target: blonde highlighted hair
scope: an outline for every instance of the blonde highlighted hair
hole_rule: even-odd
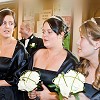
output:
[[[92,17],[92,20],[88,20],[81,25],[80,27],[80,31],[82,34],[82,35],[86,37],[89,42],[89,43],[93,45],[91,41],[89,40],[89,36],[93,37],[92,38],[92,40],[96,41],[100,41],[100,18],[95,18],[93,19]],[[100,89],[100,47],[97,49],[99,49],[98,56],[98,61],[99,63],[95,73],[95,80],[92,85],[94,85],[92,86],[98,90]],[[80,63],[80,67],[77,68],[77,70],[83,74],[85,74],[83,75],[87,77],[89,74],[88,70],[87,69],[90,65],[90,64],[89,60],[83,58],[82,62]]]

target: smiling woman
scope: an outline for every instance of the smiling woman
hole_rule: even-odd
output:
[[[92,19],[85,21],[80,27],[80,32],[81,36],[77,43],[78,45],[78,53],[79,57],[82,57],[83,59],[81,63],[80,64],[80,68],[79,66],[78,71],[82,73],[86,77],[85,81],[86,79],[85,85],[84,83],[85,89],[84,98],[81,100],[86,100],[85,98],[87,97],[92,100],[99,100],[100,98],[100,18],[92,18]]]

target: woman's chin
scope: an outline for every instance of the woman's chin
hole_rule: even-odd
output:
[[[48,43],[44,43],[44,45],[47,49],[49,46],[49,44]]]
[[[83,57],[83,54],[79,53],[78,54],[79,57]]]

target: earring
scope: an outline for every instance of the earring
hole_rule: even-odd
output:
[[[63,37],[59,36],[59,40],[60,39]]]

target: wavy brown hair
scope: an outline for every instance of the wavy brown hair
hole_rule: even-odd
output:
[[[83,36],[85,36],[87,40],[88,40],[91,45],[93,45],[91,41],[89,40],[89,36],[92,36],[92,40],[96,41],[100,41],[100,18],[95,18],[91,20],[89,20],[83,23],[80,27],[80,32],[81,32]],[[100,88],[100,47],[97,49],[99,49],[98,52],[98,61],[99,63],[95,73],[95,79],[93,83],[92,82],[93,87],[99,90]],[[90,61],[86,59],[82,58],[82,60],[79,66],[81,66],[76,69],[80,72],[86,77],[90,74],[89,73],[87,69],[90,65]]]

